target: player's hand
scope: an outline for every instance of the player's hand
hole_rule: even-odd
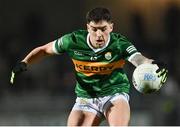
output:
[[[11,76],[10,83],[13,84],[15,79],[15,77],[16,75],[21,73],[22,72],[27,70],[27,64],[25,62],[21,62],[19,63],[18,63],[14,66],[16,67],[13,67],[11,74]]]
[[[161,77],[161,83],[164,84],[166,82],[168,73],[167,65],[165,63],[158,61],[156,61],[156,60],[152,62],[152,64],[156,64],[159,68],[159,70],[158,68],[156,72],[158,75],[158,77]]]

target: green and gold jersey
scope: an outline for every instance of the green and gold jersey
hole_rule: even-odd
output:
[[[75,91],[77,96],[81,97],[90,98],[111,95],[117,93],[124,92],[128,93],[130,85],[126,74],[124,73],[123,68],[126,60],[133,54],[137,52],[136,48],[123,36],[119,34],[115,33],[110,33],[108,42],[106,46],[100,49],[94,49],[90,46],[89,41],[89,33],[85,30],[80,30],[67,34],[58,39],[54,41],[53,49],[55,53],[60,54],[66,52],[71,58],[74,64],[76,79],[77,81]]]

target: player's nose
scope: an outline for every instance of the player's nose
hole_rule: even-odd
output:
[[[102,31],[101,30],[97,30],[96,33],[98,37],[101,37],[102,35]]]

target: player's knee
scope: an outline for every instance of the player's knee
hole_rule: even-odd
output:
[[[129,124],[129,119],[119,119],[117,120],[109,121],[109,126],[128,126]]]

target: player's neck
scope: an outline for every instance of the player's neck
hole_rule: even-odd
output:
[[[96,48],[96,47],[92,45],[90,38],[90,35],[88,33],[87,38],[87,43],[90,48],[95,52],[98,52],[102,50],[108,46],[110,41],[110,34],[107,41],[104,46],[100,48]]]

